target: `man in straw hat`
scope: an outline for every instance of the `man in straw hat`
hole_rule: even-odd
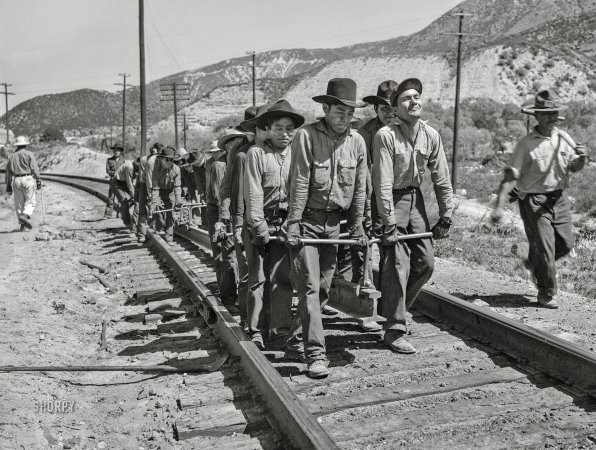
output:
[[[220,195],[219,221],[216,225],[216,229],[225,230],[231,224],[234,238],[234,247],[238,268],[238,301],[242,326],[247,327],[248,267],[244,243],[242,238],[245,207],[244,183],[247,152],[250,147],[263,141],[265,137],[265,131],[255,129],[256,117],[264,113],[270,105],[268,104],[257,107],[250,107],[245,110],[244,120],[235,129],[246,134],[247,138],[252,137],[249,142],[241,146],[237,146],[228,153],[227,162],[227,171],[221,186]]]
[[[32,152],[28,151],[26,147],[29,143],[24,136],[18,136],[15,143],[16,149],[8,158],[6,169],[6,192],[10,195],[14,192],[15,211],[19,222],[21,231],[27,231],[32,229],[31,219],[36,203],[35,189],[41,190],[41,180],[38,165]]]
[[[210,237],[217,278],[222,302],[232,313],[237,313],[235,305],[238,297],[237,290],[237,278],[238,268],[233,241],[227,234],[232,231],[231,226],[225,224],[223,228],[219,228],[219,206],[221,202],[220,192],[222,182],[227,171],[226,156],[229,152],[246,143],[246,136],[232,127],[224,129],[224,133],[215,143],[215,147],[210,148],[211,158],[206,167],[207,178],[206,195],[208,232]]]
[[[519,208],[529,245],[529,254],[524,259],[525,266],[533,272],[538,290],[537,299],[540,305],[549,308],[558,308],[556,270],[555,261],[567,255],[574,248],[574,241],[571,211],[571,205],[564,191],[569,185],[569,175],[580,170],[585,166],[587,154],[585,146],[574,142],[569,135],[557,127],[557,123],[560,119],[559,113],[569,108],[562,104],[557,92],[551,89],[540,91],[535,97],[534,104],[522,110],[523,113],[534,115],[538,124],[525,136],[519,141],[505,170],[505,177],[500,187],[497,206],[493,212],[493,219],[496,223],[501,219],[503,206],[508,193],[516,183],[516,188],[510,193],[513,202],[519,200]]]
[[[176,154],[176,150],[172,147],[167,146],[162,148],[152,171],[152,179],[151,183],[152,195],[149,215],[152,216],[156,213],[160,199],[164,209],[169,210],[176,207],[180,207],[182,203],[181,194],[181,179],[180,168],[174,164]],[[173,243],[174,234],[173,229],[174,223],[172,210],[165,212],[165,239],[167,243]]]
[[[394,123],[380,129],[375,135],[373,145],[373,185],[379,215],[383,222],[382,243],[385,247],[381,283],[381,314],[386,317],[384,341],[392,350],[401,353],[416,353],[416,349],[404,338],[407,333],[406,312],[416,299],[422,287],[430,278],[434,269],[434,254],[432,241],[428,239],[398,240],[399,234],[411,234],[431,231],[420,186],[425,170],[429,170],[438,202],[440,219],[432,229],[434,239],[447,237],[452,221],[451,217],[453,210],[453,193],[445,154],[440,136],[437,131],[420,119],[422,110],[422,83],[415,77],[403,81],[390,95],[390,101],[395,110],[396,118]]]
[[[248,265],[248,333],[259,348],[264,349],[263,335],[267,333],[265,315],[264,294],[266,282],[269,281],[268,285],[270,305],[270,316],[268,333],[271,347],[284,349],[291,324],[293,289],[290,280],[290,254],[283,242],[276,242],[275,237],[283,235],[282,227],[287,220],[289,171],[291,162],[291,143],[295,130],[304,125],[304,117],[294,112],[290,103],[285,100],[281,100],[271,106],[268,111],[257,117],[256,128],[267,133],[265,141],[250,148],[247,155],[245,181],[246,205],[244,240]]]
[[[300,238],[339,239],[340,217],[342,211],[348,210],[348,228],[352,238],[362,246],[368,243],[362,226],[366,189],[367,160],[365,143],[361,135],[351,130],[350,123],[355,109],[365,106],[356,102],[356,82],[346,78],[337,78],[329,81],[326,95],[313,97],[314,101],[322,104],[325,117],[319,121],[301,128],[295,135],[292,146],[292,158],[290,172],[290,194],[286,244],[291,248],[291,277],[299,299],[298,312],[291,329],[286,350],[286,357],[304,359],[308,364],[308,372],[311,377],[326,377],[329,373],[321,311],[328,301],[332,278],[335,270],[337,254],[337,245],[302,245]]]
[[[115,181],[114,176],[116,171],[124,162],[124,158],[123,154],[124,150],[121,145],[116,144],[111,147],[113,155],[106,160],[106,172],[110,179],[108,199],[104,213],[104,219],[108,219],[112,217],[114,207],[115,189]]]

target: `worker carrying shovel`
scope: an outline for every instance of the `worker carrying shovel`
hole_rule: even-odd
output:
[[[35,190],[41,190],[41,180],[38,166],[34,154],[25,148],[29,143],[23,135],[16,138],[16,150],[8,158],[8,162],[6,168],[6,191],[9,196],[14,192],[15,209],[20,226],[20,231],[28,231],[32,229],[31,219],[36,203],[36,197]]]

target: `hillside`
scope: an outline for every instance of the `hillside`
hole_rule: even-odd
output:
[[[596,99],[596,0],[466,0],[453,10],[474,14],[465,19],[465,32],[483,35],[465,38],[462,89],[462,97],[489,97],[504,101],[520,103],[539,86],[558,86],[567,100]],[[258,102],[270,101],[285,96],[305,112],[314,113],[319,109],[309,98],[325,91],[327,79],[339,76],[353,77],[358,83],[360,96],[374,92],[378,83],[388,78],[399,80],[409,76],[418,76],[424,80],[426,97],[444,104],[452,103],[454,95],[456,37],[448,34],[456,31],[458,19],[448,14],[442,16],[418,33],[378,42],[365,43],[337,49],[297,49],[266,52],[258,55]],[[180,102],[182,111],[194,115],[202,126],[213,125],[218,119],[238,114],[252,102],[250,55],[175,74],[148,84],[148,120],[154,130],[173,128],[172,104],[159,101],[160,84],[173,83],[190,83],[189,102]],[[121,94],[86,89],[62,94],[40,96],[18,105],[11,111],[10,122],[16,134],[29,134],[42,131],[50,122],[63,129],[97,128],[121,123]],[[132,125],[139,122],[139,88],[133,86],[127,93],[127,122]]]

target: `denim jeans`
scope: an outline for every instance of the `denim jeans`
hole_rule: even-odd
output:
[[[234,247],[238,269],[238,302],[241,320],[247,322],[247,310],[248,288],[249,277],[248,272],[249,271],[246,253],[244,244],[240,244],[234,241]],[[243,232],[243,240],[244,238],[244,230]]]
[[[573,228],[570,203],[565,193],[559,190],[551,193],[543,194],[527,194],[524,200],[520,201],[520,213],[529,243],[529,258],[537,283],[539,294],[554,296],[558,290],[556,275],[555,261],[569,253],[574,246]]]
[[[116,181],[114,188],[116,196],[120,205],[119,209],[124,225],[132,231],[136,231],[137,217],[135,211],[135,206],[127,186],[126,182]]]
[[[111,177],[110,179],[108,196],[108,200],[104,213],[104,217],[109,218],[111,218],[113,214],[114,203],[115,193],[115,185],[116,181],[115,177]]]
[[[147,230],[148,201],[149,201],[147,187],[146,183],[139,183],[138,218],[137,237],[145,237]]]
[[[215,231],[215,224],[219,219],[219,209],[217,205],[213,204],[207,204],[207,213],[208,231],[219,289],[219,296],[222,302],[226,305],[235,304],[237,297],[237,274],[238,268],[233,243],[231,237],[222,242],[213,242],[212,238]]]
[[[384,329],[396,335],[407,333],[406,318],[406,311],[412,306],[424,284],[431,278],[434,268],[434,253],[432,240],[427,238],[401,241],[393,246],[384,246],[383,269],[381,279],[381,296],[380,303],[381,314],[388,320],[384,324]],[[431,231],[426,213],[423,195],[418,187],[407,192],[400,191],[393,194],[395,219],[398,231],[402,234],[411,234]]]
[[[290,331],[287,344],[289,348],[300,349],[303,344],[305,356],[309,362],[319,359],[326,359],[325,339],[321,312],[329,298],[329,293],[337,261],[338,245],[314,245],[308,244],[296,249],[290,249],[291,267],[291,280],[299,298],[298,313],[294,318]],[[327,211],[305,208],[302,218],[301,227],[302,238],[337,239],[339,235],[340,225],[340,210]]]

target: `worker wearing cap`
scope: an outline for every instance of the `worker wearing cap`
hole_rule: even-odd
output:
[[[425,172],[428,168],[433,183],[439,208],[440,219],[432,229],[434,239],[441,239],[447,236],[452,222],[451,217],[453,210],[453,193],[445,154],[440,136],[437,131],[420,119],[422,110],[422,84],[419,79],[411,78],[403,81],[390,95],[391,104],[395,109],[396,119],[393,123],[380,129],[375,135],[373,145],[373,184],[379,216],[383,222],[382,243],[385,247],[381,285],[381,314],[386,317],[384,341],[392,350],[401,353],[415,353],[416,349],[404,338],[407,332],[406,312],[415,301],[422,287],[431,277],[434,267],[434,254],[432,241],[428,239],[397,240],[400,235],[429,232],[430,227],[420,186]]]
[[[569,135],[557,127],[560,112],[569,108],[561,103],[561,99],[555,90],[544,90],[535,95],[534,105],[521,110],[528,114],[534,115],[538,123],[531,131],[518,142],[505,171],[505,177],[500,187],[497,206],[493,212],[493,219],[496,223],[501,219],[503,205],[509,191],[516,183],[516,189],[510,193],[513,201],[519,201],[519,208],[529,245],[529,254],[524,256],[524,263],[534,276],[538,290],[537,299],[539,304],[545,307],[554,309],[559,307],[556,297],[558,291],[555,262],[569,253],[574,247],[574,240],[571,210],[571,205],[564,191],[568,188],[570,175],[581,170],[585,164],[587,156],[586,147],[573,141]]]
[[[41,180],[38,166],[34,154],[25,148],[29,143],[24,136],[18,136],[15,143],[16,149],[8,158],[6,169],[6,192],[10,195],[14,192],[15,211],[20,225],[20,231],[27,231],[32,229],[31,219],[36,203],[35,189],[41,190]]]
[[[290,280],[290,254],[283,242],[276,242],[276,236],[283,237],[282,227],[287,220],[289,171],[291,162],[291,142],[295,130],[304,124],[304,117],[294,112],[289,102],[281,100],[271,106],[268,111],[258,117],[256,123],[257,129],[267,132],[267,139],[260,144],[252,146],[247,153],[245,184],[246,211],[243,238],[245,245],[248,264],[248,278],[249,290],[247,306],[248,318],[248,333],[259,349],[264,349],[263,337],[267,333],[265,316],[264,293],[267,280],[270,294],[270,315],[268,335],[271,348],[284,349],[291,325],[293,289]]]
[[[165,212],[165,238],[167,243],[172,243],[174,234],[173,229],[174,224],[173,219],[173,211],[170,209],[180,207],[182,203],[181,196],[181,177],[179,167],[174,164],[176,150],[171,147],[164,147],[157,158],[152,173],[152,179],[151,183],[152,195],[150,207],[150,216],[155,215],[160,199],[164,210],[170,210]]]
[[[136,184],[138,193],[139,202],[138,215],[137,238],[139,243],[143,243],[145,240],[147,229],[148,206],[150,203],[149,193],[152,191],[148,188],[147,177],[147,169],[151,162],[151,174],[153,169],[155,159],[161,145],[157,143],[151,147],[149,154],[140,158]],[[151,186],[150,181],[148,186]]]
[[[111,147],[113,155],[106,160],[106,172],[110,179],[108,198],[108,200],[104,214],[104,219],[108,219],[112,217],[114,207],[115,189],[115,181],[114,176],[117,170],[124,162],[123,152],[124,150],[121,145],[115,145]]]
[[[227,153],[242,145],[246,142],[246,135],[232,128],[224,129],[224,135],[220,137],[210,151],[212,158],[206,164],[207,182],[206,193],[208,229],[216,271],[220,294],[220,298],[232,314],[238,312],[235,305],[238,298],[237,287],[237,276],[238,266],[233,241],[226,233],[232,233],[231,226],[227,226],[223,233],[225,238],[221,238],[222,231],[216,228],[219,222],[220,189],[227,170],[226,160]]]
[[[286,350],[286,357],[302,359],[308,363],[308,374],[312,377],[324,377],[329,374],[321,310],[328,301],[332,278],[335,270],[337,254],[337,245],[302,245],[301,238],[339,239],[341,211],[348,210],[348,228],[352,239],[356,239],[361,247],[368,244],[362,224],[366,194],[367,159],[364,138],[350,128],[351,119],[356,108],[365,106],[356,102],[356,84],[352,79],[338,78],[329,81],[326,95],[313,97],[314,101],[323,104],[324,118],[297,131],[292,144],[292,157],[290,173],[290,193],[286,244],[291,248],[291,277],[299,299],[298,312],[291,329]]]
[[[135,215],[133,211],[132,215],[130,210],[134,211],[135,183],[134,181],[136,173],[134,161],[130,160],[126,160],[116,171],[114,175],[114,180],[115,194],[119,203],[119,211],[124,225],[130,229],[131,234],[136,232],[137,217]]]
[[[244,120],[234,129],[245,134],[249,142],[234,148],[227,155],[227,170],[221,185],[220,194],[219,220],[215,228],[220,231],[220,240],[224,239],[223,232],[231,223],[234,239],[234,247],[238,268],[238,301],[242,326],[247,326],[248,273],[248,266],[243,238],[243,227],[245,212],[245,192],[244,185],[246,161],[249,148],[256,144],[264,141],[266,134],[263,130],[256,130],[256,117],[267,111],[268,105],[250,107],[245,110]],[[254,138],[249,140],[250,135]]]

